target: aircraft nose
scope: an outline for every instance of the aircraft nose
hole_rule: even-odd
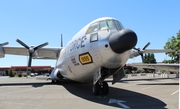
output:
[[[135,32],[129,29],[125,29],[121,30],[112,34],[109,39],[109,44],[111,48],[114,52],[119,54],[131,49],[134,47],[135,47],[135,46],[137,42],[137,36]]]

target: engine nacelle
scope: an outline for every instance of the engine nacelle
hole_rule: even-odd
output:
[[[1,44],[0,45],[0,58],[4,58],[5,56],[4,49],[3,51],[3,46],[10,44],[8,43],[10,42],[6,42]]]
[[[5,54],[2,48],[2,46],[0,46],[0,58],[4,58]]]
[[[140,55],[136,50],[131,50],[130,58],[132,58],[136,57]]]
[[[50,77],[51,77],[52,80],[57,80],[63,78],[59,70],[58,69],[54,69],[51,73]]]

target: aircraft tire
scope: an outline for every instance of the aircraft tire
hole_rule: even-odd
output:
[[[51,81],[52,85],[53,84],[57,82],[54,80]]]
[[[103,83],[103,87],[101,87],[101,94],[103,95],[107,95],[109,92],[109,87],[107,83],[107,82],[104,81]]]
[[[95,95],[99,95],[101,90],[101,87],[99,83],[95,83],[97,84],[93,85],[93,89],[92,87],[93,93]]]

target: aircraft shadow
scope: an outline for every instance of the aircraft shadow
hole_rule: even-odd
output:
[[[45,82],[35,83],[31,82],[33,83],[29,82],[27,83],[0,83],[0,87],[3,86],[31,86],[35,88],[42,87],[45,85],[53,85],[49,82]]]
[[[80,83],[68,80],[62,80],[64,81],[60,81],[60,83],[53,85],[61,85],[67,89],[70,93],[83,99],[96,103],[109,106],[120,108],[124,108],[121,106],[114,102],[115,103],[110,102],[111,99],[126,101],[121,103],[131,108],[132,109],[156,109],[154,108],[161,109],[165,109],[166,104],[162,101],[156,98],[146,95],[136,92],[128,90],[113,87],[109,87],[109,94],[106,96],[97,96],[93,95],[92,90],[92,84],[90,83]],[[24,86],[29,85],[35,88],[42,87],[46,85],[52,85],[48,80],[47,82],[31,83],[1,83],[0,86]]]
[[[81,98],[92,102],[101,104],[114,107],[122,108],[124,107],[122,107],[116,103],[110,103],[109,101],[112,99],[121,100],[127,102],[121,102],[124,104],[129,107],[133,109],[156,109],[154,108],[161,109],[165,109],[166,104],[162,101],[156,98],[146,95],[136,92],[128,90],[113,87],[109,87],[109,94],[106,96],[97,96],[93,95],[92,90],[92,84],[88,83],[84,83],[84,84],[71,81],[67,81],[69,82],[61,82],[60,85],[64,86],[70,93]]]

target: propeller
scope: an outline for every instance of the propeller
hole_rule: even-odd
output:
[[[28,68],[32,67],[31,66],[33,53],[37,50],[49,44],[48,43],[48,42],[42,44],[35,47],[30,46],[30,47],[25,44],[25,43],[18,39],[16,41],[27,49],[28,49],[29,55]]]
[[[142,62],[144,63],[144,59],[143,55],[144,51],[150,44],[150,42],[149,42],[143,47],[142,51],[140,48],[134,48],[136,47],[132,48],[138,51],[139,55],[141,55]]]
[[[2,46],[8,45],[9,43],[10,42],[7,42],[0,44]]]

